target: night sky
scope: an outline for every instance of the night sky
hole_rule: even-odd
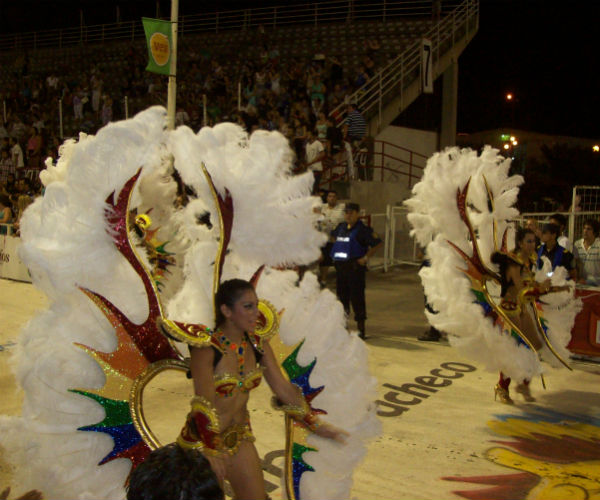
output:
[[[593,0],[546,1],[536,0],[481,0],[480,28],[478,33],[459,59],[459,87],[458,132],[473,132],[507,126],[544,133],[600,138],[599,104],[600,76],[598,69],[600,2]],[[0,0],[0,16],[5,22],[6,31],[24,31],[62,26],[77,26],[79,22],[79,6],[83,6],[87,25],[115,21],[115,4],[121,5],[121,18],[130,19],[138,15],[155,16],[157,1],[146,0],[114,1],[81,0],[77,2],[63,0],[28,0],[14,1]],[[180,0],[180,14],[197,13],[204,5],[212,10],[215,6],[214,2]],[[249,1],[223,1],[217,6],[222,10],[268,4],[293,3],[267,0],[263,2]],[[159,0],[161,15],[168,15],[170,1]],[[515,95],[515,100],[509,104],[503,98],[508,91]]]
[[[481,0],[480,30],[459,59],[459,132],[472,132],[511,125],[516,128],[546,133],[594,138],[600,138],[599,108],[600,74],[598,67],[600,1],[570,1],[566,2],[538,1]],[[504,99],[505,92],[513,92],[517,101],[509,104]]]

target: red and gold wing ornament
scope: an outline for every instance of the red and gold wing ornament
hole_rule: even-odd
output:
[[[170,320],[165,316],[158,289],[164,266],[171,262],[172,256],[164,248],[166,244],[155,240],[156,230],[150,230],[151,220],[147,214],[136,215],[133,222],[129,205],[132,191],[141,172],[141,169],[125,183],[115,203],[113,193],[106,201],[110,208],[107,212],[107,222],[116,247],[129,263],[143,282],[148,302],[148,316],[142,324],[135,324],[114,304],[96,292],[85,289],[81,289],[100,310],[113,327],[118,339],[117,349],[110,353],[104,353],[81,344],[77,345],[95,359],[104,371],[107,380],[100,390],[82,389],[71,390],[96,401],[105,409],[105,418],[100,422],[78,429],[84,431],[105,433],[112,437],[115,447],[99,462],[99,466],[116,458],[130,458],[134,469],[154,449],[161,445],[148,425],[144,415],[143,398],[144,387],[156,376],[166,370],[176,370],[186,373],[190,366],[176,348],[172,340],[183,341],[196,346],[215,345],[210,329],[203,325],[185,324]],[[233,211],[232,199],[227,192],[224,198],[217,194],[209,174],[202,166],[217,205],[221,224],[221,234],[214,274],[214,283],[218,284],[227,244],[230,236]],[[147,268],[130,239],[130,231],[133,227],[132,222],[142,234],[144,247],[148,253],[150,262],[154,264],[152,269]]]

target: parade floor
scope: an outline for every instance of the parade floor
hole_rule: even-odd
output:
[[[385,273],[375,271],[369,272],[367,298],[369,316],[367,331],[371,370],[378,380],[378,406],[383,433],[369,445],[368,455],[355,471],[352,497],[359,499],[539,499],[592,498],[600,489],[600,364],[573,362],[573,371],[548,369],[546,377],[547,390],[543,390],[540,379],[532,380],[532,391],[537,398],[536,403],[525,403],[515,394],[516,405],[508,406],[494,401],[493,388],[498,376],[459,356],[446,342],[420,342],[416,338],[426,330],[422,291],[415,267],[405,267]],[[46,299],[32,285],[0,279],[0,415],[19,414],[22,398],[9,367],[9,358],[18,339],[20,329],[37,311],[45,307]],[[270,409],[268,387],[263,383],[252,398],[250,410],[259,452],[263,458],[267,487],[272,498],[281,498],[280,477],[283,461],[283,425],[281,415]],[[147,417],[162,442],[173,440],[187,411],[191,389],[189,381],[182,377],[165,377],[157,380],[148,397]],[[11,483],[11,469],[0,449],[0,491]],[[13,485],[13,493],[22,493],[17,484]]]

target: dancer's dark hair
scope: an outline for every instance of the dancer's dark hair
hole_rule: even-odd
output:
[[[532,234],[535,238],[535,233],[532,229],[525,227],[519,227],[516,232],[515,239],[515,248],[514,250],[515,252],[519,250],[519,244],[522,243],[525,238],[528,234]]]
[[[221,306],[225,305],[232,309],[234,305],[245,291],[250,290],[254,291],[252,284],[247,281],[240,279],[232,279],[221,283],[215,297],[215,302],[216,316],[215,318],[216,328],[225,323],[226,318],[221,311]]]

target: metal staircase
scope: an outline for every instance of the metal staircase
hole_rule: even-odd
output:
[[[406,49],[395,59],[371,78],[366,84],[349,97],[347,102],[355,102],[368,123],[368,135],[374,136],[386,127],[421,94],[421,41],[420,39]],[[442,74],[459,56],[478,31],[479,23],[479,0],[465,0],[433,26],[430,30],[423,34],[423,38],[430,40],[432,45],[433,81]],[[346,104],[342,104],[330,113],[338,116],[337,120],[345,120]]]

